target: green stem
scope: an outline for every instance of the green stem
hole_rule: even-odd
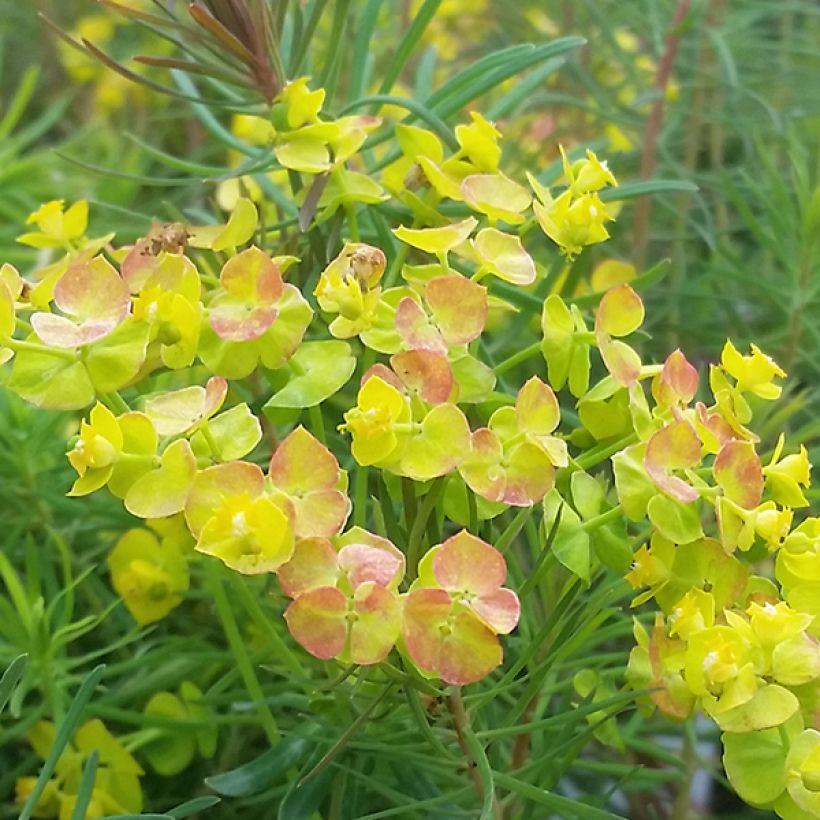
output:
[[[366,521],[368,490],[369,469],[367,466],[357,465],[354,482],[354,503],[353,516],[354,524],[358,526],[363,526]]]
[[[344,206],[345,213],[350,233],[350,237],[353,242],[360,242],[360,234],[355,205],[354,203],[348,202]]]
[[[129,406],[116,390],[101,395],[107,404],[116,410],[117,413],[121,414],[130,412],[132,410]]]
[[[574,460],[574,464],[582,470],[586,470],[604,461],[636,441],[638,436],[633,432],[612,444],[606,445],[601,445],[590,450]]]
[[[528,359],[539,352],[541,348],[541,341],[532,344],[509,357],[498,364],[494,368],[496,375],[500,375]]]
[[[402,498],[404,509],[404,516],[405,530],[409,544],[409,540],[417,514],[417,502],[415,490],[415,485],[412,479],[405,477],[401,477],[401,486]]]
[[[445,479],[441,477],[434,480],[423,501],[413,522],[408,541],[406,553],[407,557],[407,569],[414,579],[417,574],[417,568],[421,543],[424,532],[429,518],[439,501],[444,491]]]
[[[271,745],[277,742],[280,734],[272,714],[267,706],[262,688],[257,677],[226,595],[220,575],[221,569],[214,559],[206,559],[204,563],[208,586],[210,590],[227,639],[235,661],[249,694],[256,705],[260,722]]]
[[[582,524],[581,529],[587,532],[593,531],[609,523],[622,517],[623,514],[620,503],[611,509],[593,518],[589,519]]]
[[[403,243],[399,249],[384,277],[384,288],[387,289],[394,285],[403,266],[409,252],[409,246]],[[415,221],[412,226],[415,227]]]
[[[308,412],[313,430],[313,432],[317,439],[324,445],[326,445],[326,436],[324,422],[320,405],[313,405],[308,408]]]
[[[28,352],[37,353],[63,359],[67,361],[78,361],[78,356],[73,350],[51,347],[40,343],[9,338],[3,341],[3,345],[8,348],[17,352]]]

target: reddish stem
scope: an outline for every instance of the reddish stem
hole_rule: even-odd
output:
[[[690,11],[691,0],[678,0],[670,28],[665,39],[664,50],[657,69],[654,83],[657,95],[646,122],[644,133],[644,144],[640,172],[640,179],[649,179],[654,175],[657,159],[657,144],[663,120],[665,96],[676,54],[680,37],[680,27]],[[652,198],[645,196],[640,198],[636,207],[634,230],[635,263],[639,270],[644,266],[648,240],[648,229]]]

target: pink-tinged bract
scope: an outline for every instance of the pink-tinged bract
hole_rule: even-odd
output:
[[[347,598],[338,588],[325,586],[310,590],[300,596],[288,606],[284,614],[290,632],[294,639],[311,654],[323,660],[328,660],[337,656],[344,650],[347,634],[346,622]]]
[[[496,634],[508,634],[517,626],[520,616],[521,607],[519,598],[514,591],[506,588],[501,588],[480,597],[473,599],[470,603],[471,609],[485,621]]]
[[[308,591],[319,587],[334,586],[339,576],[336,551],[328,539],[312,537],[297,540],[291,558],[278,569],[277,576],[285,594],[292,598],[296,598]]]
[[[405,597],[402,621],[402,635],[407,652],[414,663],[424,672],[437,675],[448,684],[465,685],[482,679],[500,664],[503,656],[498,639],[489,627],[469,609],[454,603],[446,589],[421,588],[410,593]]]
[[[418,393],[425,402],[432,404],[438,404],[448,401],[452,393],[454,382],[452,371],[447,358],[444,354],[422,349],[416,349],[400,352],[391,357],[391,365],[405,387]]]
[[[599,339],[599,351],[606,367],[616,381],[622,386],[629,387],[637,382],[640,375],[641,363],[639,356],[630,346],[619,340]]]
[[[443,354],[447,354],[447,345],[441,334],[431,322],[420,305],[413,298],[405,297],[399,303],[396,309],[395,322],[397,331],[405,345],[412,350],[426,350],[431,352]]]
[[[488,428],[480,428],[472,433],[469,452],[459,466],[459,472],[471,490],[487,500],[518,506],[528,506],[542,499],[554,484],[554,467],[548,455],[543,448],[534,443],[523,441],[514,445],[506,452],[496,432]]]
[[[340,477],[338,462],[333,454],[303,427],[299,426],[282,442],[272,456],[269,468],[269,476],[275,487],[289,496],[293,504],[295,514],[294,529],[298,537],[328,537],[340,531],[346,520],[350,510],[350,503],[346,495],[337,487]]]
[[[436,579],[443,588],[449,591],[459,591],[480,596],[489,594],[497,590],[503,583],[506,577],[506,563],[500,552],[482,540],[463,530],[442,543],[433,560],[433,571]]]
[[[716,481],[728,498],[745,509],[752,509],[759,504],[762,496],[764,482],[761,462],[751,442],[733,439],[725,443],[720,449],[713,466],[713,473]]]
[[[378,570],[380,581],[383,585],[393,589],[397,588],[404,577],[405,569],[405,557],[403,552],[399,549],[388,539],[374,534],[358,526],[354,526],[346,532],[334,539],[340,554],[349,547],[359,547],[364,546],[388,554],[386,559],[380,556],[372,560],[381,568]],[[339,564],[345,566],[347,572],[355,574],[362,572],[362,564],[369,562],[370,558],[363,562],[361,552],[353,551],[349,557],[339,558]],[[393,567],[393,575],[388,577],[385,571]],[[377,580],[377,575],[371,575],[369,580]]]
[[[353,612],[356,617],[350,627],[350,636],[348,653],[351,663],[366,665],[378,663],[389,653],[399,636],[401,628],[401,605],[397,594],[374,582],[364,582],[355,589],[353,597]]]
[[[339,568],[345,572],[354,589],[363,583],[372,582],[387,588],[394,588],[404,575],[404,556],[397,550],[391,550],[363,543],[350,543],[340,549],[337,558]]]
[[[701,445],[695,429],[688,421],[681,419],[674,421],[657,431],[648,441],[644,458],[644,464],[650,476],[661,490],[677,500],[686,503],[694,501],[698,498],[697,490],[679,477],[672,475],[672,470],[681,470],[694,467],[701,462]]]
[[[89,261],[80,262],[69,267],[54,287],[54,303],[66,316],[47,313],[36,313],[32,315],[31,322],[36,334],[45,344],[60,348],[73,348],[88,345],[103,338],[113,331],[127,316],[130,303],[128,288],[116,270],[104,257],[97,257]]]
[[[664,363],[662,371],[652,385],[652,391],[657,403],[667,407],[677,404],[685,406],[691,402],[697,392],[698,384],[698,371],[686,358],[680,350],[676,349],[669,355]]]
[[[426,299],[436,324],[445,342],[449,345],[466,344],[478,337],[484,328],[488,311],[488,301],[486,288],[461,275],[435,277],[428,283],[425,289]]]
[[[264,334],[277,318],[279,311],[276,303],[283,294],[284,283],[278,266],[267,253],[254,246],[227,260],[221,272],[220,281],[225,293],[218,297],[210,316],[210,324],[217,335],[224,340],[242,342],[256,339]]]

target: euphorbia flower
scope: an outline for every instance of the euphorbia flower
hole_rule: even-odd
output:
[[[313,316],[312,309],[297,287],[286,283],[280,295],[275,301],[257,309],[261,312],[254,315],[254,309],[250,309],[245,318],[252,316],[248,325],[243,324],[245,320],[239,317],[240,324],[235,326],[238,333],[250,333],[250,337],[243,340],[234,340],[223,338],[208,324],[203,327],[198,353],[201,360],[212,372],[233,379],[243,378],[253,372],[259,362],[269,369],[280,369],[291,357],[298,348]],[[254,336],[257,320],[263,324],[270,320],[261,335]]]
[[[127,531],[117,542],[108,557],[108,564],[113,586],[138,624],[142,626],[162,619],[182,602],[182,595],[189,587],[189,575],[186,561],[178,544],[171,538],[163,539],[162,544],[153,533],[144,529],[133,529]]]
[[[97,403],[91,411],[88,422],[81,421],[79,438],[67,455],[69,461],[79,475],[68,495],[86,495],[108,484],[113,494],[123,497],[138,478],[150,470],[153,465],[158,441],[156,430],[148,417],[142,413],[132,412],[116,417],[102,403]]]
[[[223,291],[217,295],[210,308],[210,325],[220,338],[230,341],[247,341],[258,339],[271,325],[278,315],[276,304],[283,292],[284,284],[278,266],[268,254],[256,247],[251,247],[228,260],[220,272],[220,284]]]
[[[352,433],[352,452],[357,462],[365,466],[388,460],[394,454],[399,442],[399,436],[403,434],[397,426],[410,423],[412,416],[409,401],[397,388],[377,376],[371,376],[363,384],[358,393],[357,405],[346,413],[344,428]]]
[[[719,625],[694,632],[688,640],[685,672],[687,684],[695,695],[701,697],[708,712],[713,716],[744,704],[751,700],[759,685],[755,673],[753,646],[734,629],[724,625]]]
[[[456,405],[449,402],[440,403],[429,409],[422,402],[415,408],[407,395],[403,393],[401,382],[392,372],[382,366],[376,366],[364,375],[356,406],[345,414],[345,423],[339,428],[353,433],[353,454],[359,464],[366,465],[374,464],[390,471],[421,481],[444,475],[456,468],[463,458],[469,444],[469,426],[463,413]]]
[[[573,199],[571,190],[567,190],[556,198],[542,202],[536,199],[532,204],[538,222],[544,233],[558,245],[562,253],[570,260],[576,256],[587,246],[605,241],[610,237],[604,223],[614,219],[597,193],[589,193]]]
[[[170,368],[176,369],[189,366],[196,355],[200,334],[202,311],[200,299],[201,285],[198,271],[191,261],[183,255],[162,252],[158,257],[150,257],[149,263],[135,266],[126,274],[126,260],[122,262],[123,277],[132,293],[138,293],[133,302],[133,313],[135,317],[150,323],[150,341],[158,347],[163,364]]]
[[[31,315],[31,324],[36,334],[45,344],[60,348],[78,348],[99,340],[111,333],[127,316],[130,304],[128,289],[116,269],[101,255],[89,261],[75,263],[61,276],[54,289],[54,302],[64,315],[40,312]]]
[[[17,238],[17,242],[37,248],[65,248],[70,249],[77,240],[81,239],[87,227],[88,219],[88,201],[79,200],[66,209],[64,200],[53,200],[43,204],[28,216],[26,225],[36,224],[39,231],[23,234]]]
[[[288,497],[293,506],[293,526],[295,535],[300,538],[315,537],[330,537],[341,530],[350,512],[350,501],[340,487],[342,476],[338,463],[334,455],[303,427],[299,426],[282,441],[271,458],[268,474],[273,486]]]
[[[793,508],[805,507],[809,504],[800,486],[808,487],[810,483],[811,464],[808,459],[808,453],[805,447],[801,445],[799,453],[781,457],[785,443],[785,435],[781,434],[776,445],[775,450],[768,466],[764,467],[762,472],[767,486],[775,500],[780,504]]]
[[[807,816],[820,816],[820,731],[814,728],[807,728],[793,740],[785,762],[786,782],[787,793],[799,811],[805,812]],[[785,817],[798,815],[789,815],[784,812],[780,815]]]
[[[244,574],[256,574],[276,571],[293,554],[294,538],[289,515],[281,506],[265,494],[264,476],[259,466],[246,462],[236,461],[210,467],[198,473],[192,484],[185,508],[185,515],[190,531],[197,539],[196,550],[205,554],[215,556],[228,566]]]
[[[501,148],[498,143],[502,135],[492,122],[488,122],[478,111],[471,111],[470,116],[473,121],[469,124],[460,124],[456,126],[455,131],[456,138],[462,151],[473,165],[481,172],[491,173],[497,170],[501,154]]]
[[[143,770],[123,744],[113,736],[99,719],[92,719],[78,727],[56,763],[54,773],[35,808],[35,817],[72,817],[78,799],[85,764],[92,752],[96,751],[98,760],[90,798],[83,816],[98,817],[127,813],[136,815],[142,810],[143,800],[140,782]],[[56,740],[57,728],[51,721],[39,721],[26,735],[38,758],[45,760]],[[34,788],[37,778],[24,776],[16,781],[16,803],[23,805]]]
[[[563,146],[559,146],[563,162],[564,172],[564,178],[573,196],[577,196],[598,191],[607,186],[617,187],[618,183],[605,161],[599,160],[595,153],[588,149],[585,158],[570,163]]]
[[[349,338],[358,334],[370,326],[375,318],[375,311],[381,294],[377,286],[386,266],[385,254],[378,248],[361,243],[347,243],[341,252],[322,272],[314,292],[321,308],[326,312],[339,314],[330,325],[330,332],[338,338]]]
[[[406,597],[402,625],[402,637],[409,657],[425,673],[439,676],[447,683],[461,685],[477,681],[491,672],[502,661],[502,651],[496,635],[510,633],[518,623],[520,606],[516,593],[502,586],[506,576],[506,564],[502,555],[487,543],[463,531],[429,551],[420,563],[419,578]]]
[[[294,599],[284,614],[292,635],[311,654],[322,659],[337,658],[357,664],[375,664],[386,656],[399,636],[401,617],[401,608],[396,590],[404,575],[404,556],[389,540],[373,535],[357,526],[332,542],[321,537],[298,540],[292,559],[279,569],[279,579],[286,594]]]
[[[721,364],[724,370],[736,380],[736,389],[741,392],[751,392],[763,399],[774,400],[780,396],[781,388],[773,383],[773,379],[777,377],[783,378],[787,375],[779,366],[756,345],[751,344],[751,356],[742,356],[728,339],[721,355]]]
[[[568,464],[566,442],[551,435],[561,418],[558,403],[551,389],[534,376],[519,391],[514,407],[501,407],[493,413],[486,428],[481,428],[473,432],[469,452],[459,467],[461,476],[472,490],[488,500],[523,506],[537,502],[550,490],[554,482],[554,467]]]

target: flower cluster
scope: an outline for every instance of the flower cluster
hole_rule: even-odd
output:
[[[323,93],[300,79],[284,87],[267,118],[244,118],[245,135],[290,179],[302,222],[320,224],[343,210],[350,235],[312,266],[285,252],[295,248],[284,228],[257,239],[260,205],[238,196],[224,225],[158,225],[131,247],[113,248],[109,237],[87,239],[87,206],[48,202],[30,217],[39,229],[20,240],[63,255],[31,278],[6,265],[0,271],[0,355],[7,387],[42,409],[89,410],[68,450],[77,497],[106,488],[147,526],[124,534],[108,558],[114,587],[140,625],[160,620],[184,600],[191,561],[205,555],[242,574],[276,575],[289,602],[283,616],[294,639],[316,658],[366,665],[382,662],[394,647],[417,673],[459,686],[484,678],[502,663],[501,641],[519,623],[519,598],[506,586],[506,557],[474,532],[479,522],[513,507],[541,507],[549,546],[560,565],[587,583],[597,563],[622,574],[637,591],[635,606],[653,599],[660,611],[651,633],[638,625],[629,676],[664,712],[681,718],[700,707],[726,732],[727,771],[741,794],[790,816],[813,811],[816,799],[820,526],[817,519],[794,520],[805,505],[810,469],[805,449],[785,455],[784,438],[764,466],[751,425],[755,403],[777,399],[783,371],[756,346],[745,356],[729,342],[708,375],[713,401],[701,400],[699,372],[678,350],[661,365],[644,364],[631,343],[645,318],[642,298],[617,270],[591,317],[553,291],[542,302],[540,339],[495,367],[488,338],[518,310],[509,299],[545,282],[544,249],[567,259],[606,239],[610,213],[599,193],[617,180],[593,152],[563,165],[563,178],[551,189],[529,174],[526,187],[500,171],[500,132],[477,112],[445,141],[432,131],[408,124],[396,125],[397,151],[385,150],[379,181],[356,170],[373,118],[322,116]],[[373,472],[389,495],[400,481],[405,492],[405,529],[374,515],[372,528],[346,527],[352,508],[342,464],[356,464],[357,500],[368,507]],[[774,730],[784,766],[765,797],[746,786],[748,745]],[[378,232],[380,247],[360,241],[357,208],[389,199],[411,223]],[[534,374],[511,389],[501,375],[542,353],[546,379]],[[183,754],[157,765],[169,769],[210,747],[207,739],[189,738]],[[342,425],[327,436],[322,404],[342,414]],[[166,693],[157,709],[182,709],[191,698]],[[614,482],[587,471],[611,459]],[[767,555],[774,555],[772,576],[752,574]],[[413,520],[413,496],[436,521]],[[649,535],[633,556],[631,530]],[[280,256],[261,247],[274,236]],[[349,437],[349,454],[330,450]],[[357,372],[355,400],[345,387]],[[598,685],[582,677],[585,692]]]
[[[126,748],[114,737],[99,719],[92,719],[78,727],[72,739],[58,760],[53,773],[36,804],[34,817],[72,817],[80,790],[85,762],[93,752],[97,751],[98,761],[93,788],[83,816],[96,817],[119,814],[137,814],[142,810],[143,798],[140,783],[143,770]],[[47,758],[56,737],[57,729],[51,721],[40,721],[29,731],[27,737],[38,757],[43,760]],[[36,783],[36,777],[21,777],[16,782],[16,802],[21,805],[25,804]]]

